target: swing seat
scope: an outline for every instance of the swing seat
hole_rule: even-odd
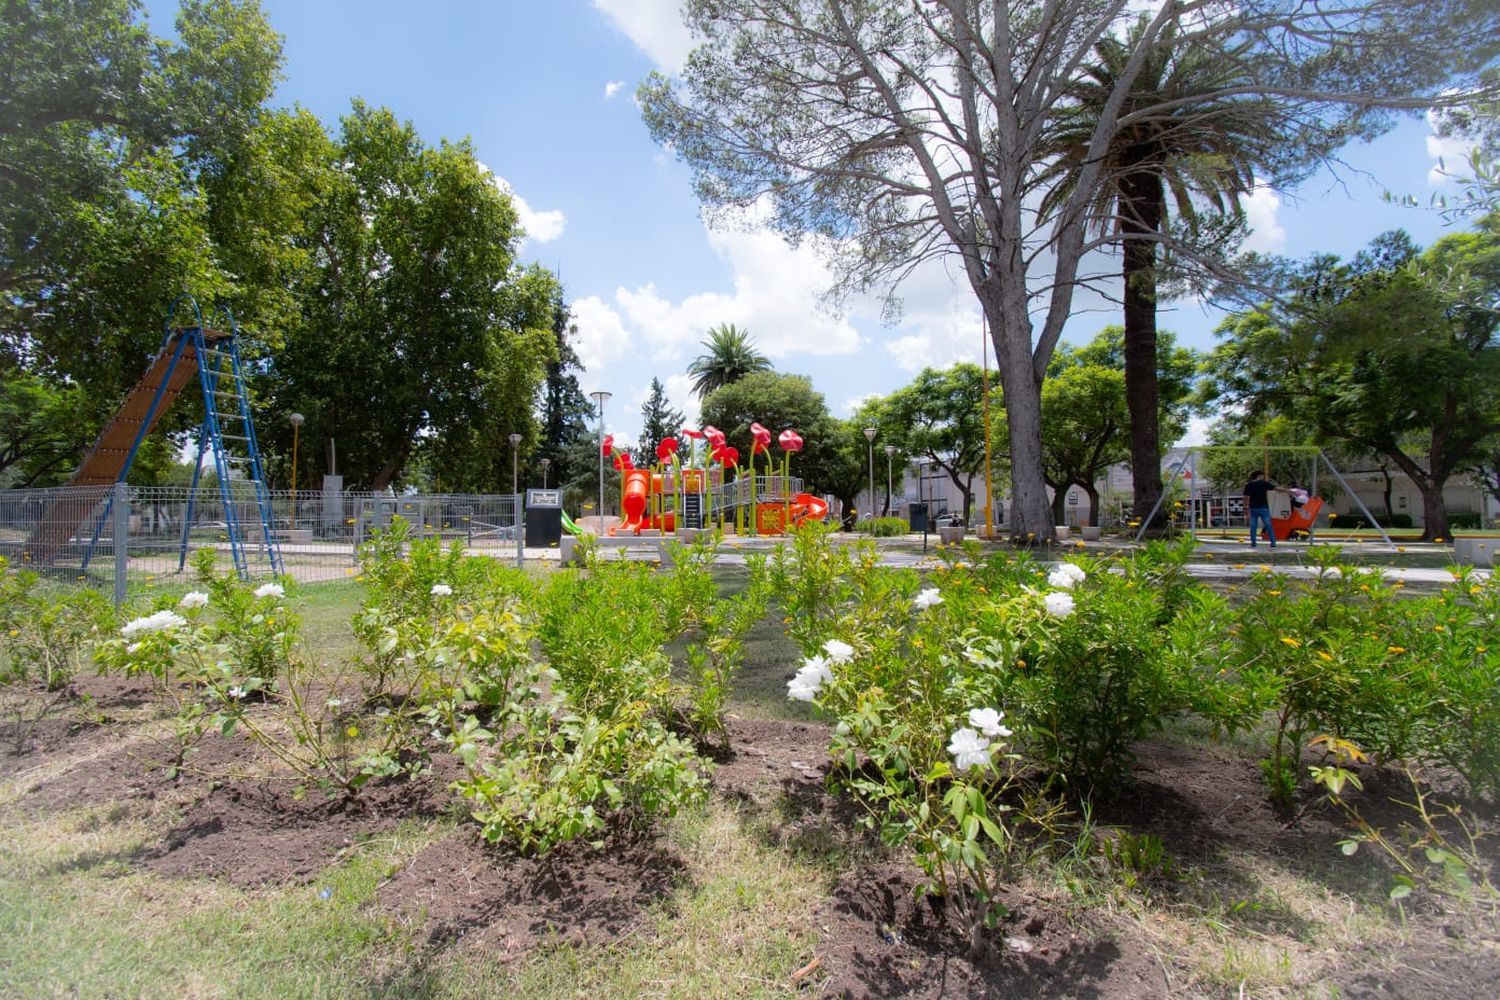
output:
[[[1322,498],[1313,497],[1300,507],[1294,507],[1287,517],[1272,517],[1271,524],[1276,540],[1281,541],[1287,540],[1295,531],[1307,532],[1312,528],[1323,505]]]

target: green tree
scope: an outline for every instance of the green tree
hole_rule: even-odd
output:
[[[98,394],[108,397],[137,376],[158,340],[163,312],[179,290],[218,292],[229,282],[215,270],[213,249],[201,238],[203,212],[196,182],[230,157],[271,92],[280,63],[280,43],[255,1],[187,0],[178,11],[176,42],[156,40],[139,21],[140,5],[132,0],[16,0],[0,10],[0,181],[0,327],[11,350],[40,351],[41,364],[61,369],[87,385],[103,376]]]
[[[594,414],[594,406],[581,389],[578,376],[583,367],[570,341],[577,331],[571,320],[570,310],[559,295],[553,306],[553,331],[557,355],[546,364],[546,374],[542,388],[539,420],[541,439],[533,458],[536,463],[544,459],[550,462],[548,481],[560,485],[568,483],[579,473],[574,467],[576,447],[580,442],[594,443],[588,428]],[[585,472],[594,470],[593,462],[585,462]]]
[[[741,330],[733,324],[723,324],[710,330],[708,338],[701,343],[706,352],[698,357],[688,366],[687,374],[694,378],[693,391],[703,400],[709,394],[750,374],[769,370],[771,366],[767,358],[757,350],[747,330]]]
[[[656,462],[656,449],[664,438],[677,437],[684,421],[684,414],[670,407],[664,387],[658,378],[653,377],[648,396],[642,408],[642,430],[636,449],[638,462],[643,465]]]
[[[814,390],[808,377],[767,371],[754,373],[712,392],[702,403],[702,421],[725,432],[731,444],[738,448],[742,456],[749,456],[750,424],[756,421],[770,430],[774,439],[787,427],[795,430],[804,438],[804,450],[793,459],[793,475],[803,478],[805,488],[813,494],[828,493],[838,498],[848,511],[864,483],[864,440],[855,426],[830,416],[823,396]],[[779,448],[773,444],[773,454],[781,455]]]
[[[1072,308],[1084,255],[1102,242],[1091,236],[1089,208],[1107,182],[1104,154],[1120,131],[1168,106],[1124,108],[1139,70],[1155,46],[1207,46],[1235,38],[1248,79],[1233,95],[1198,95],[1189,101],[1272,98],[1334,139],[1372,134],[1389,117],[1380,108],[1461,101],[1474,89],[1473,73],[1493,58],[1500,13],[1489,0],[1352,0],[1333,17],[1315,0],[1270,4],[1161,5],[1131,51],[1096,119],[1070,193],[1049,214],[1034,211],[1047,189],[1045,133],[1101,39],[1123,36],[1136,18],[1128,4],[1043,0],[1001,4],[947,3],[914,6],[894,0],[849,4],[824,0],[688,0],[684,11],[699,41],[678,81],[654,74],[638,94],[652,135],[692,166],[699,196],[712,214],[765,205],[774,225],[794,239],[812,236],[831,256],[839,292],[894,288],[924,260],[939,258],[959,262],[991,330],[1005,399],[1011,456],[1013,534],[1044,544],[1055,536],[1042,468],[1040,391],[1043,377]]]
[[[1089,208],[1095,233],[1121,242],[1124,328],[1124,375],[1129,421],[1134,516],[1143,520],[1157,507],[1162,488],[1160,461],[1164,450],[1159,418],[1157,347],[1158,242],[1167,231],[1169,196],[1191,232],[1200,228],[1195,198],[1202,198],[1217,214],[1239,214],[1239,198],[1254,190],[1256,169],[1291,174],[1286,152],[1317,153],[1327,144],[1294,135],[1295,123],[1274,100],[1237,97],[1235,91],[1251,82],[1242,43],[1228,51],[1216,45],[1175,45],[1176,26],[1168,25],[1156,45],[1148,46],[1125,96],[1121,117],[1129,122],[1114,133],[1104,153],[1103,179]],[[1142,16],[1123,38],[1105,38],[1094,46],[1095,61],[1085,66],[1048,141],[1056,157],[1045,172],[1062,180],[1048,192],[1047,211],[1062,203],[1088,157],[1096,121],[1133,67],[1131,59],[1151,21]],[[1209,226],[1218,237],[1223,227]]]
[[[426,146],[409,123],[399,123],[390,112],[356,102],[324,164],[308,158],[316,177],[303,187],[312,200],[293,239],[311,252],[312,267],[292,266],[298,314],[269,368],[272,413],[304,412],[307,435],[336,439],[340,472],[356,485],[377,490],[395,483],[420,441],[432,473],[448,489],[494,490],[510,483],[510,433],[520,432],[533,443],[536,393],[555,348],[556,279],[542,269],[518,267],[514,256],[522,234],[513,204],[476,160],[467,142]],[[290,428],[273,419],[265,436],[278,451],[290,447]]]
[[[867,402],[854,421],[878,428],[876,444],[894,444],[904,456],[925,458],[948,476],[963,497],[963,513],[967,516],[973,511],[977,477],[982,488],[985,456],[983,373],[978,365],[960,363],[946,370],[924,369],[911,383],[888,396]],[[992,385],[990,403],[992,450],[1003,454],[1005,413],[999,388]]]
[[[50,382],[25,372],[7,371],[0,375],[0,486],[11,488],[54,485],[64,480],[82,457],[84,450],[76,427],[84,393],[78,385]]]
[[[1449,535],[1441,491],[1450,477],[1473,461],[1500,427],[1500,217],[1487,216],[1474,232],[1447,236],[1420,254],[1401,233],[1381,239],[1347,265],[1322,257],[1299,269],[1297,291],[1283,308],[1233,316],[1219,331],[1229,339],[1216,352],[1212,364],[1218,396],[1244,407],[1251,420],[1279,414],[1307,429],[1317,440],[1338,442],[1351,451],[1383,454],[1412,481],[1423,497],[1425,539]]]

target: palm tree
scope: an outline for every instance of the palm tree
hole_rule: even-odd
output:
[[[1147,518],[1162,492],[1157,373],[1157,245],[1167,235],[1168,195],[1190,230],[1201,230],[1195,197],[1211,206],[1219,219],[1239,212],[1239,199],[1254,189],[1256,165],[1275,164],[1278,144],[1293,127],[1270,100],[1239,98],[1225,92],[1247,81],[1242,50],[1184,44],[1166,30],[1139,70],[1118,119],[1122,123],[1104,154],[1104,183],[1089,210],[1099,233],[1117,232],[1122,248],[1125,386],[1130,423],[1135,516]],[[1071,178],[1083,164],[1097,120],[1149,22],[1144,17],[1121,39],[1105,39],[1095,46],[1097,62],[1083,67],[1071,91],[1071,101],[1050,130],[1048,145],[1053,160],[1043,179],[1057,181],[1044,204],[1046,211],[1058,207],[1071,191]]]
[[[688,368],[686,373],[694,377],[693,390],[702,400],[716,389],[739,380],[747,375],[772,369],[769,360],[757,350],[750,338],[747,330],[740,330],[733,324],[722,324],[709,330],[709,337],[700,344],[708,351],[695,359]]]

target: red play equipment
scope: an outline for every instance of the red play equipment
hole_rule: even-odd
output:
[[[1271,524],[1276,540],[1285,541],[1295,532],[1306,532],[1310,531],[1323,504],[1322,498],[1313,497],[1299,507],[1294,506],[1286,517],[1272,517]]]
[[[761,503],[757,505],[757,530],[760,535],[784,534],[788,518],[793,528],[807,521],[820,521],[828,514],[829,504],[822,499],[807,493],[799,493],[790,498],[790,503]]]
[[[741,531],[747,526],[759,535],[779,535],[805,522],[823,520],[830,507],[822,498],[800,491],[800,483],[790,477],[790,456],[804,447],[802,437],[789,428],[779,438],[785,457],[778,475],[773,475],[770,453],[771,431],[753,423],[749,470],[740,467],[738,450],[728,445],[724,434],[711,426],[698,431],[684,428],[681,434],[690,441],[706,441],[710,448],[707,465],[701,467],[696,444],[684,463],[677,438],[665,438],[655,451],[659,464],[652,468],[636,468],[628,452],[614,450],[612,435],[603,439],[604,458],[612,457],[621,478],[621,523],[607,530],[608,535],[635,534],[650,530],[672,535],[681,519],[686,523],[712,526],[716,512],[720,529],[726,524],[726,512]],[[757,478],[753,457],[764,452],[767,457],[766,475]]]

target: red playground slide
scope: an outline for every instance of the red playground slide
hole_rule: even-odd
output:
[[[1311,498],[1300,507],[1293,507],[1288,517],[1275,517],[1271,519],[1272,529],[1278,542],[1286,540],[1295,532],[1306,532],[1311,529],[1323,504],[1322,498]]]
[[[624,473],[622,500],[623,520],[621,524],[608,530],[608,534],[612,536],[622,531],[629,531],[638,535],[646,525],[646,518],[650,489],[650,472],[646,470],[629,470]]]
[[[791,500],[791,523],[796,525],[808,520],[817,521],[822,521],[829,511],[829,505],[825,500],[807,493],[798,493]]]

